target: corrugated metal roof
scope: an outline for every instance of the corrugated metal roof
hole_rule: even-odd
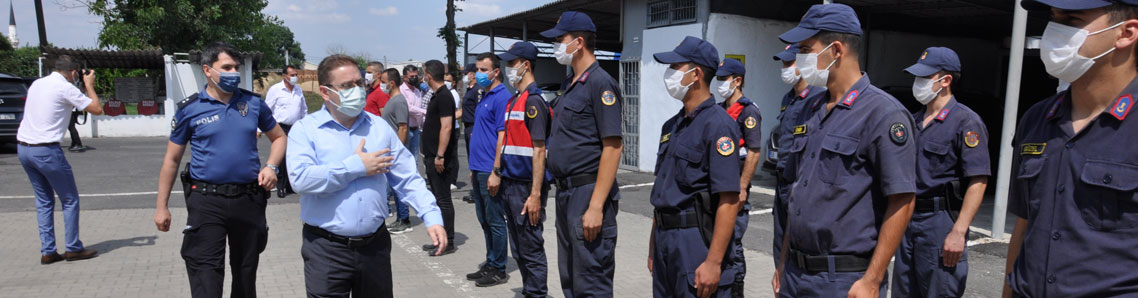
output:
[[[489,36],[493,30],[494,36],[522,40],[524,35],[530,39],[545,39],[538,34],[555,26],[562,12],[573,10],[585,13],[591,17],[597,29],[596,45],[598,50],[620,52],[622,46],[620,39],[621,34],[620,21],[620,0],[557,0],[532,9],[462,27],[457,29],[468,33]]]

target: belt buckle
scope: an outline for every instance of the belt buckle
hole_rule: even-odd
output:
[[[352,247],[353,238],[349,237],[345,237],[347,243],[346,244],[349,248],[353,248]]]

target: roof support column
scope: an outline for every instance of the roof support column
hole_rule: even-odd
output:
[[[1003,239],[1005,226],[1011,170],[1011,160],[1013,152],[1012,141],[1015,131],[1024,56],[1027,11],[1020,6],[1021,0],[1013,2],[1014,18],[1011,33],[1010,55],[1008,69],[1002,126],[1000,138],[1000,148],[992,227],[992,239]]]

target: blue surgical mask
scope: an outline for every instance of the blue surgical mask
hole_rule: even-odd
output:
[[[239,88],[241,78],[239,72],[223,72],[211,67],[212,69],[220,74],[217,81],[214,82],[222,92],[229,94],[236,92]]]
[[[428,87],[427,83],[423,82],[421,82],[419,88],[423,91],[427,91],[429,87]]]
[[[340,99],[340,105],[332,104],[337,106],[337,111],[351,117],[355,117],[359,115],[363,109],[366,103],[366,94],[364,88],[358,86],[348,89],[337,91],[325,86],[321,86],[337,94]]]
[[[475,76],[477,84],[481,87],[484,88],[491,86],[492,84],[493,83],[488,74],[481,72],[476,72]]]

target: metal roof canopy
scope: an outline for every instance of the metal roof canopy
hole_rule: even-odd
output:
[[[866,30],[883,30],[944,36],[967,37],[1001,41],[1008,37],[1012,26],[1013,16],[1013,7],[1017,5],[1015,0],[837,0],[833,2],[849,5],[854,8]],[[823,3],[818,0],[775,0],[761,1],[711,0],[711,12],[732,14],[764,19],[771,19],[798,22],[811,5]],[[1042,32],[1049,15],[1043,12],[1030,12],[1029,17],[1035,21],[1028,22],[1028,32]]]
[[[586,13],[593,21],[597,29],[596,44],[596,50],[615,52],[621,52],[623,45],[621,41],[621,0],[558,0],[536,8],[487,21],[463,27],[456,29],[471,34],[508,38],[520,40],[528,40],[532,39],[547,40],[538,33],[554,27],[562,13],[570,10]]]
[[[55,60],[61,55],[68,55],[82,63],[88,68],[147,69],[165,69],[164,54],[161,49],[143,50],[113,50],[91,49],[76,49],[60,48],[48,46],[42,49],[45,59],[44,66],[54,65]],[[244,56],[253,58],[254,70],[263,55],[259,52],[240,52]],[[194,50],[189,53],[190,61],[197,61],[200,51]]]

